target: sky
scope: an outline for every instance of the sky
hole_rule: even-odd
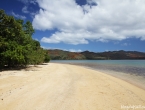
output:
[[[25,21],[31,21],[34,29],[35,29],[35,33],[32,35],[33,39],[38,40],[43,48],[48,49],[60,49],[73,52],[77,52],[86,51],[86,50],[95,52],[114,51],[122,50],[129,51],[138,51],[145,52],[145,0],[1,0],[0,5],[0,9],[3,9],[8,15],[12,15],[17,19],[22,19]]]

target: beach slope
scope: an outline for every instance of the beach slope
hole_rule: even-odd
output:
[[[141,89],[122,80],[100,72],[83,67],[79,66],[64,64],[50,63],[46,65],[40,65],[36,67],[31,67],[23,70],[15,71],[6,71],[0,72],[0,110],[117,110],[124,109],[128,106],[145,106],[145,90]]]

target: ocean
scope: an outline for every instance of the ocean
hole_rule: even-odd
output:
[[[51,60],[52,63],[63,63],[77,65],[82,66],[99,71],[113,76],[124,80],[135,85],[140,87],[141,88],[145,89],[145,60]]]

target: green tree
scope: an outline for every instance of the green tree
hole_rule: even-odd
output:
[[[22,27],[19,23],[17,23],[15,19],[14,18],[14,17],[6,15],[3,10],[0,10],[0,40],[1,38],[0,45],[0,56],[2,60],[0,61],[0,65],[6,65],[10,66],[18,64],[22,64],[24,62],[24,58],[22,52],[23,48],[24,47],[19,44],[22,44],[24,39],[22,35],[23,34]]]
[[[50,61],[50,57],[47,50],[44,50],[45,58],[44,57],[44,62],[47,63]]]
[[[4,11],[5,10],[0,10],[0,60],[0,67],[5,66],[3,65],[14,66],[21,66],[29,64],[39,64],[44,62],[48,62],[50,60],[48,54],[46,54],[46,50],[43,50],[41,47],[39,42],[33,39],[32,38],[33,33],[35,32],[32,25],[30,21],[27,21],[25,24],[23,20],[19,19],[16,20],[13,16],[6,15]]]

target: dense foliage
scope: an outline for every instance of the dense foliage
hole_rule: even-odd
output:
[[[25,24],[24,21],[20,19],[16,19],[12,16],[5,14],[4,10],[0,10],[0,67],[9,66],[9,67],[16,66],[24,66],[28,64],[39,64],[45,62],[49,62],[50,59],[45,49],[44,51],[40,46],[40,43],[32,38],[32,36],[34,32],[33,26],[32,26],[31,22],[27,21]]]

